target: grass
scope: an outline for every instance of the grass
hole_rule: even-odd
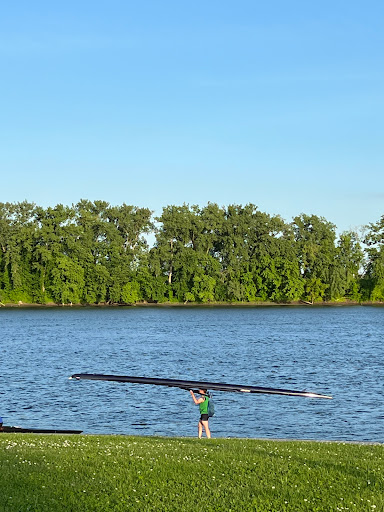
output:
[[[384,445],[365,445],[338,443],[228,439],[202,439],[107,436],[77,436],[22,434],[0,434],[0,512],[56,512],[179,511],[247,511],[268,512],[287,511],[330,512],[343,510],[384,512]]]

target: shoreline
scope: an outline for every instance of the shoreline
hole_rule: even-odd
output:
[[[127,434],[121,433],[117,434],[107,433],[88,433],[83,431],[75,432],[66,431],[48,432],[9,432],[0,430],[0,434],[11,435],[26,435],[49,436],[67,436],[74,437],[78,436],[85,437],[110,437],[114,438],[121,437],[125,438],[150,439],[177,440],[196,440],[197,436],[176,436],[154,435],[145,435]],[[234,437],[216,436],[211,439],[221,441],[225,440],[232,441],[252,441],[267,442],[290,443],[315,443],[346,444],[351,445],[384,446],[384,442],[376,441],[342,440],[332,439],[298,438],[280,438],[258,437]],[[7,426],[7,428],[22,428],[20,427],[13,427]],[[203,441],[207,440],[204,436]]]
[[[69,307],[80,308],[110,308],[125,307],[174,308],[182,307],[191,308],[237,307],[242,308],[265,307],[299,307],[334,307],[357,306],[383,306],[384,302],[364,301],[360,302],[354,301],[336,301],[318,302],[312,303],[304,301],[283,302],[279,303],[271,302],[221,302],[199,303],[168,302],[158,303],[143,302],[133,303],[76,303],[60,304],[52,302],[42,304],[40,303],[25,303],[20,301],[17,303],[0,303],[0,308],[65,308]]]

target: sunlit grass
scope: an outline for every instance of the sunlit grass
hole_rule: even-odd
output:
[[[227,439],[200,440],[185,438],[168,438],[109,436],[72,436],[17,434],[0,434],[0,511],[9,512],[104,511],[247,511],[268,512],[287,511],[330,512],[342,510],[367,511],[384,511],[384,481],[383,446],[309,442]]]

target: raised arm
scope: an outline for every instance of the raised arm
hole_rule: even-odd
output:
[[[190,393],[195,404],[197,405],[203,402],[205,399],[202,397],[198,399],[195,396],[193,390],[190,390]]]

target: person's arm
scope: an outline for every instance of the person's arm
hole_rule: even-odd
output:
[[[202,403],[204,400],[204,398],[202,397],[198,399],[195,396],[193,390],[190,390],[191,395],[193,400],[196,405]]]

